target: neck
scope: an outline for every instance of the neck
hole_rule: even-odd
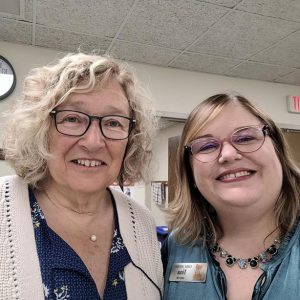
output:
[[[275,217],[273,213],[257,214],[249,214],[248,210],[241,211],[237,214],[228,213],[218,214],[219,221],[223,231],[223,236],[219,238],[219,242],[226,250],[228,249],[236,255],[243,257],[252,256],[266,249],[274,240],[279,238],[279,232],[276,228]]]
[[[101,213],[106,213],[112,206],[110,194],[106,189],[93,194],[81,193],[74,191],[67,190],[63,187],[56,185],[50,184],[43,187],[43,192],[45,196],[51,205],[56,207],[56,209],[60,209],[72,214],[83,215],[95,215]]]
[[[229,236],[235,239],[252,238],[260,236],[264,238],[274,231],[276,228],[275,216],[273,211],[265,212],[260,212],[256,211],[252,213],[247,209],[240,209],[234,213],[232,210],[229,212],[218,212],[218,217],[219,221],[224,233],[224,236]]]

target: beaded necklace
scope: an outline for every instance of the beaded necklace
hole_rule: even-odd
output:
[[[219,253],[220,257],[225,259],[225,264],[229,267],[231,267],[236,264],[242,269],[246,269],[248,265],[249,264],[252,269],[256,269],[259,265],[261,263],[265,263],[270,260],[272,259],[272,257],[278,253],[278,249],[280,244],[279,240],[275,239],[273,243],[264,251],[261,252],[257,255],[253,257],[249,258],[236,258],[229,253],[229,252],[224,249],[217,243],[210,248],[210,250],[212,254]]]

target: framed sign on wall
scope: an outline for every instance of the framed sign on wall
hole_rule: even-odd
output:
[[[295,113],[300,113],[300,96],[292,95],[294,96],[287,96],[287,106],[288,112]]]
[[[16,75],[13,67],[11,63],[4,57],[0,55],[0,100],[2,100],[6,98],[12,93],[15,88],[16,84]]]

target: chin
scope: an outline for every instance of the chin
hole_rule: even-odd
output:
[[[220,196],[220,200],[219,201],[235,207],[245,207],[250,206],[255,203],[259,201],[259,199],[262,199],[256,193],[256,195],[249,193],[251,192],[243,191],[236,191],[232,193],[227,193]]]
[[[236,207],[245,208],[250,206],[253,205],[258,202],[258,199],[256,198],[248,197],[242,196],[244,197],[236,197],[226,198],[221,201],[224,203],[226,203],[226,205],[230,205],[232,207]]]
[[[96,183],[94,183],[90,181],[87,182],[81,181],[74,184],[71,184],[69,185],[70,189],[79,193],[87,193],[100,192],[106,189],[107,186],[103,184],[102,185],[99,181]]]

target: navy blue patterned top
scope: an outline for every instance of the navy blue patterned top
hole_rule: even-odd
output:
[[[50,300],[80,299],[99,300],[101,299],[98,293],[96,285],[87,268],[81,259],[73,249],[59,236],[48,226],[43,213],[31,189],[29,187],[29,196],[37,249],[41,270],[45,299]],[[115,299],[127,299],[124,275],[124,267],[131,262],[130,256],[124,244],[119,229],[118,219],[115,201],[111,193],[114,210],[114,218],[115,226],[110,255],[107,279],[104,295],[104,300]]]

